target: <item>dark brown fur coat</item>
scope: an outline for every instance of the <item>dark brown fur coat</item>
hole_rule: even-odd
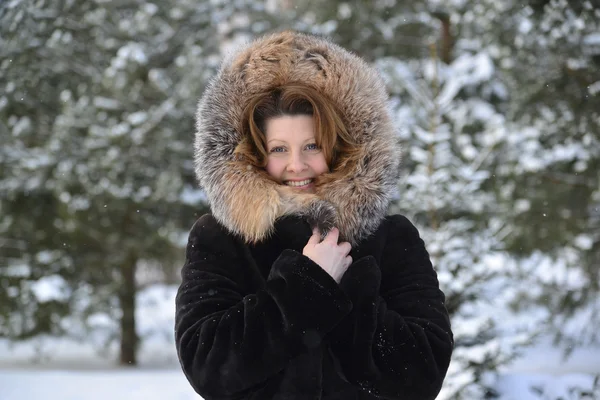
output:
[[[434,269],[417,230],[404,216],[386,216],[387,205],[397,181],[399,154],[386,105],[384,86],[374,70],[361,60],[324,39],[286,32],[257,40],[227,59],[199,104],[196,143],[196,171],[209,200],[213,214],[198,219],[190,234],[176,307],[176,344],[183,371],[194,389],[207,400],[222,399],[288,400],[434,399],[440,389],[449,364],[453,343],[449,319]],[[233,150],[241,138],[237,128],[244,102],[252,93],[282,84],[297,81],[312,85],[335,99],[364,155],[359,163],[337,172],[335,181],[318,186],[316,193],[300,195],[265,178],[261,173],[233,158]],[[327,229],[334,224],[352,245],[352,263],[339,285],[320,267],[302,253],[314,225]]]

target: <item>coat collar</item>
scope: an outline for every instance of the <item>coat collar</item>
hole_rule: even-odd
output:
[[[386,214],[389,202],[396,188],[400,162],[400,150],[391,120],[384,83],[376,71],[361,59],[326,39],[292,32],[285,32],[260,38],[242,47],[225,59],[217,75],[208,86],[202,97],[197,110],[195,148],[195,170],[200,184],[205,191],[214,217],[232,233],[239,236],[248,244],[267,239],[273,232],[276,221],[284,216],[295,215],[326,232],[333,226],[340,228],[341,238],[354,244],[372,233],[379,225]],[[258,170],[233,156],[233,151],[242,138],[238,128],[244,107],[252,95],[290,82],[302,82],[320,91],[336,103],[354,140],[359,143],[360,161],[350,167],[343,178],[317,186],[316,194],[298,194],[293,189],[277,184],[266,177],[264,171]]]

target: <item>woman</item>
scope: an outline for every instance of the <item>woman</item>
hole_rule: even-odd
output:
[[[325,39],[289,32],[258,39],[227,59],[203,96],[197,113],[196,173],[211,205],[212,215],[202,216],[191,229],[176,307],[176,343],[183,371],[194,389],[206,399],[434,399],[439,392],[449,364],[453,342],[445,301],[426,250],[415,227],[402,215],[386,216],[388,204],[397,182],[399,154],[382,81],[367,63]]]

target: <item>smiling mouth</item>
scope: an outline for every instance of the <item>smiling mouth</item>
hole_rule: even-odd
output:
[[[307,186],[313,182],[313,179],[305,179],[307,180],[297,181],[284,181],[284,184],[288,186],[295,187],[303,187]]]

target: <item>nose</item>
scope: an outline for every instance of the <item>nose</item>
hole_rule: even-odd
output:
[[[307,169],[308,167],[303,157],[302,153],[297,153],[293,152],[290,156],[289,162],[287,166],[287,171],[290,172],[296,173],[301,172]]]

